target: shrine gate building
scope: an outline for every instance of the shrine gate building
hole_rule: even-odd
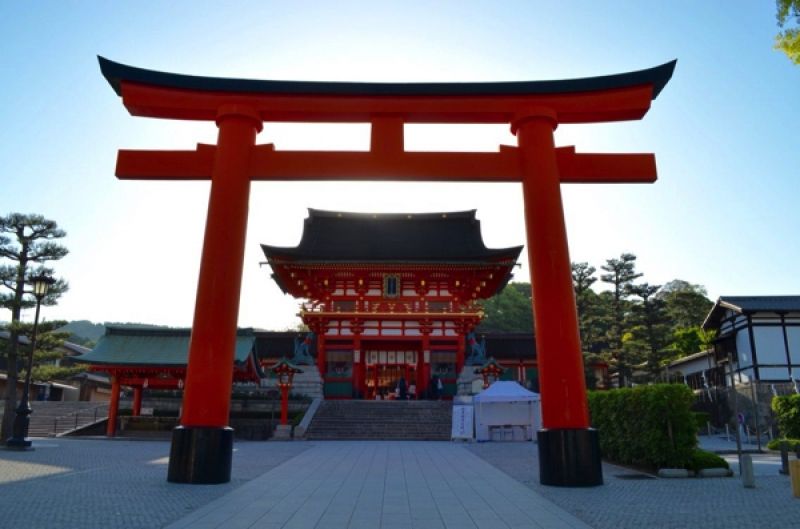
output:
[[[438,213],[376,214],[333,212],[310,209],[299,246],[293,247],[262,246],[276,282],[284,292],[302,300],[300,318],[316,335],[317,367],[322,378],[326,398],[372,398],[392,392],[401,377],[416,387],[417,395],[425,395],[436,378],[442,381],[445,395],[455,395],[457,379],[465,363],[466,337],[479,323],[483,315],[479,301],[491,297],[502,289],[510,279],[522,247],[491,249],[484,245],[475,211]]]

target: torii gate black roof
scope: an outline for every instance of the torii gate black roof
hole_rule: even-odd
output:
[[[458,96],[526,95],[589,92],[617,89],[649,84],[653,86],[652,99],[655,100],[671,77],[677,61],[674,60],[652,68],[618,74],[574,79],[554,80],[498,82],[428,83],[320,82],[224,78],[184,75],[132,67],[98,56],[102,73],[116,93],[121,96],[121,82],[126,81],[154,86],[192,90],[237,93],[332,95],[375,96],[430,96],[439,95]]]
[[[303,233],[299,246],[293,247],[261,246],[269,261],[280,260],[308,263],[336,262],[341,263],[493,263],[502,262],[512,266],[516,261],[523,246],[497,249],[490,249],[485,246],[480,232],[480,221],[475,218],[476,210],[440,213],[396,213],[388,214],[350,213],[309,209],[309,217],[305,220]]]

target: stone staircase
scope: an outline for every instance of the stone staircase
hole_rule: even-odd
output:
[[[447,401],[376,401],[354,400],[331,400],[322,402],[307,431],[306,438],[320,440],[451,440],[452,403]]]
[[[291,393],[306,396],[311,399],[322,397],[323,391],[323,383],[316,365],[303,365],[299,368],[303,369],[303,373],[299,373],[294,376]],[[262,388],[273,389],[277,389],[277,378],[266,378],[262,383]]]
[[[107,418],[108,414],[108,403],[79,401],[60,402],[38,401],[32,401],[31,406],[33,412],[31,413],[28,437],[51,437],[60,435]]]

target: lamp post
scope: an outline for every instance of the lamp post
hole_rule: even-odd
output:
[[[494,382],[499,379],[499,378],[506,369],[499,364],[497,362],[493,357],[490,357],[481,367],[473,369],[475,374],[481,374],[483,377],[483,388],[486,389]]]
[[[33,286],[33,293],[36,299],[36,307],[34,324],[29,353],[27,360],[27,371],[21,400],[17,409],[12,432],[12,437],[7,440],[6,444],[7,448],[22,450],[31,449],[32,442],[26,439],[30,421],[29,417],[32,411],[29,402],[29,392],[34,351],[36,347],[39,316],[41,302],[47,294],[50,287],[56,280],[44,274],[30,277],[30,282]]]
[[[271,372],[277,376],[278,380],[278,384],[281,394],[281,416],[280,425],[284,427],[288,426],[288,399],[289,391],[292,385],[294,374],[303,372],[303,370],[295,366],[283,357],[280,361],[270,367]]]

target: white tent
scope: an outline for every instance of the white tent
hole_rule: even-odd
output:
[[[529,391],[516,382],[512,381],[496,381],[490,387],[473,397],[475,408],[475,423],[476,437],[477,441],[500,440],[516,440],[525,441],[535,439],[536,431],[541,428],[541,407],[539,394]]]

